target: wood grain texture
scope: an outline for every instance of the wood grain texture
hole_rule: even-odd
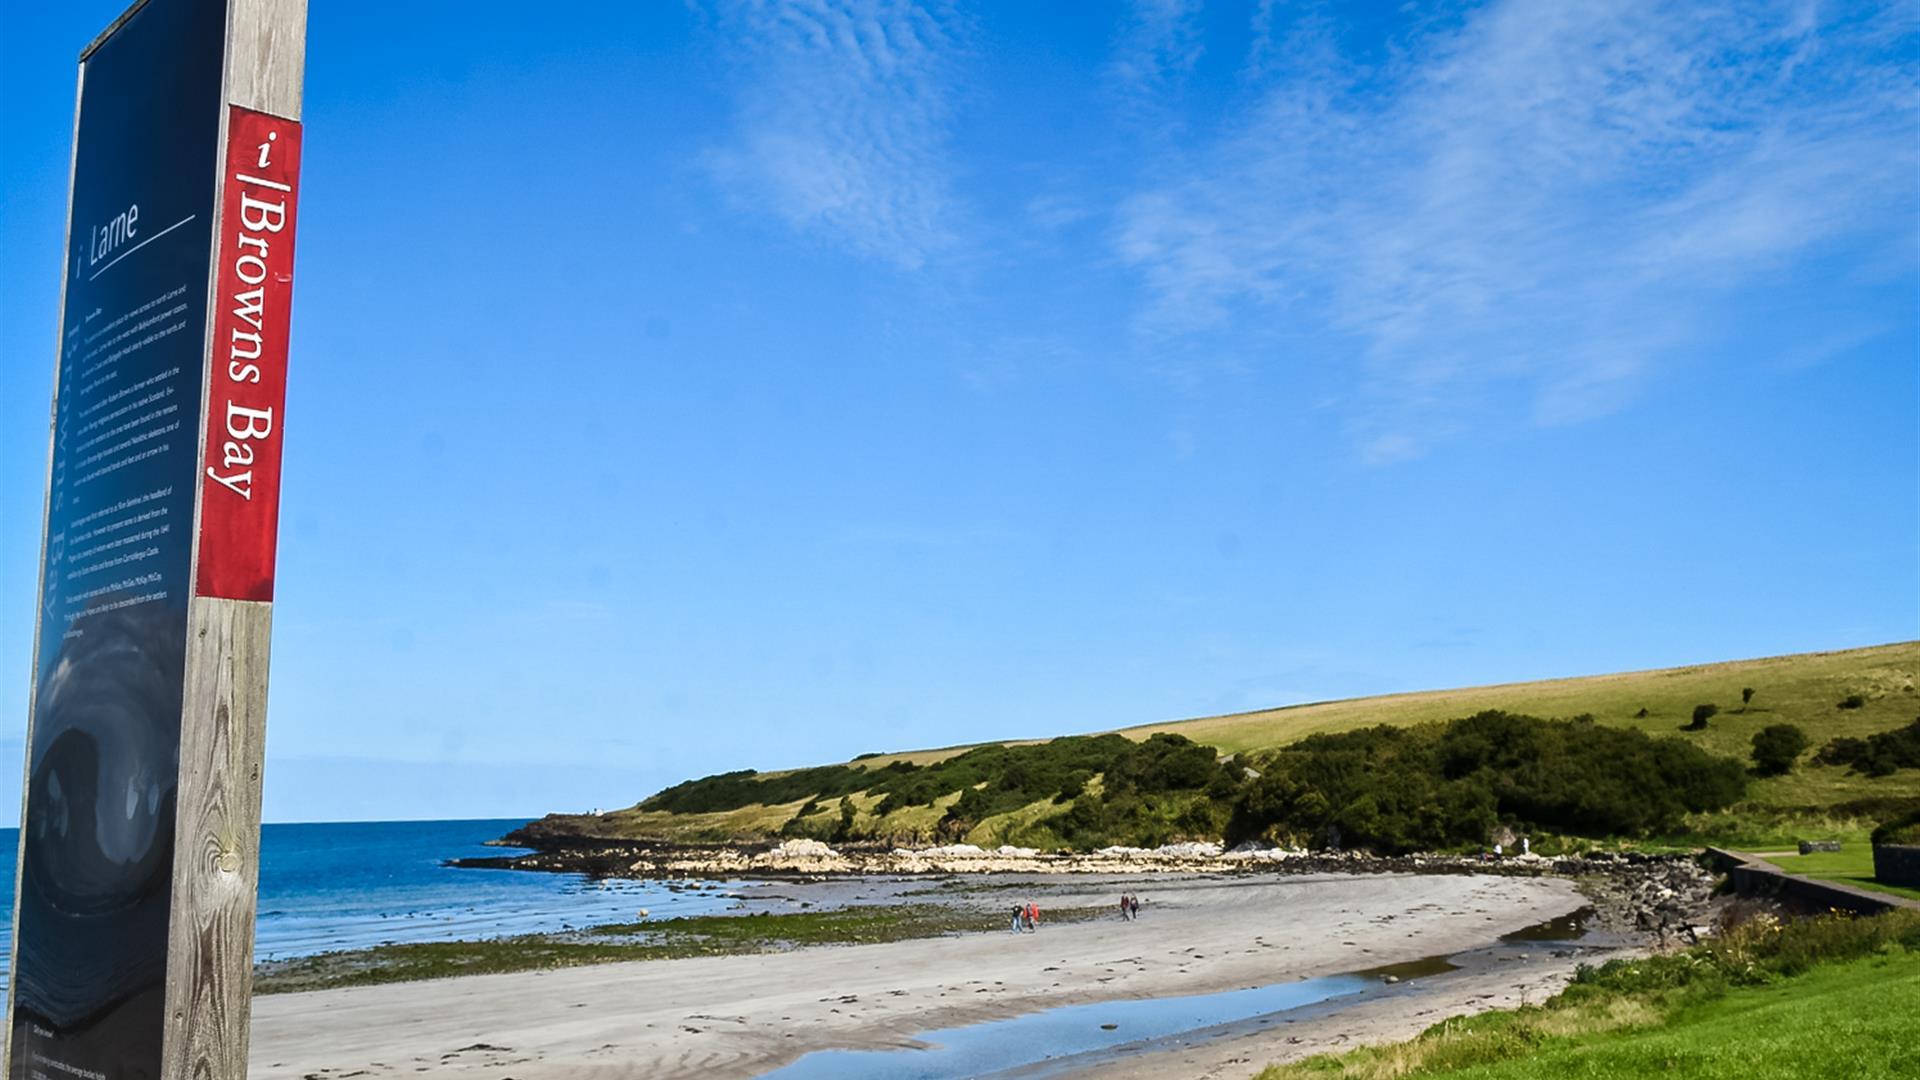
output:
[[[294,120],[301,117],[307,0],[233,0],[230,17],[227,82],[229,103]]]
[[[256,904],[271,614],[271,604],[195,597],[189,607],[187,679],[184,690],[174,874],[167,974],[167,1012],[162,1077],[166,1080],[240,1080],[246,1075],[253,939]]]
[[[272,604],[195,596],[190,602],[167,975],[162,1080],[245,1080],[247,1067]],[[298,121],[301,112],[306,16],[306,0],[230,0],[224,95],[226,103]],[[196,505],[194,562],[197,581],[200,506]],[[209,290],[218,282],[218,266],[210,267]],[[215,236],[222,226],[216,209]]]

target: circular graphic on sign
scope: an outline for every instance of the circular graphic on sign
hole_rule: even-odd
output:
[[[32,834],[28,870],[41,897],[57,911],[74,915],[98,915],[130,904],[170,875],[183,651],[181,618],[171,605],[150,602],[79,618],[40,691],[35,727],[34,772],[27,818]]]

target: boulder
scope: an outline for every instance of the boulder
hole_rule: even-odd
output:
[[[777,858],[790,859],[826,859],[839,857],[839,853],[824,842],[806,838],[787,839],[771,850],[770,854]]]

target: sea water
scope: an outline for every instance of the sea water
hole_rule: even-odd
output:
[[[446,867],[443,861],[460,857],[517,853],[485,844],[526,823],[525,819],[264,825],[255,958],[267,961],[394,942],[481,939],[637,920],[641,908],[655,918],[717,913],[734,905],[730,883],[593,880],[584,875]],[[10,965],[13,890],[19,830],[0,828],[0,832],[0,986]]]

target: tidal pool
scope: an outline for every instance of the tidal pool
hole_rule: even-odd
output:
[[[1386,983],[1417,979],[1459,969],[1456,959],[1442,955],[1350,973],[1209,994],[1064,1006],[1007,1019],[922,1032],[915,1037],[925,1048],[817,1051],[763,1075],[771,1080],[964,1080],[1002,1076],[1032,1078],[1047,1075],[1073,1058],[1083,1065],[1088,1055],[1270,1017],[1382,987]],[[1503,935],[1493,950],[1510,951],[1527,944],[1576,943],[1586,936],[1595,911],[1586,908]]]
[[[816,1051],[764,1076],[781,1080],[963,1080],[1036,1065],[1051,1060],[1274,1014],[1357,993],[1381,984],[1379,979],[1355,974],[1330,976],[1210,994],[1063,1006],[1008,1019],[924,1032],[916,1037],[930,1047],[864,1051]]]

